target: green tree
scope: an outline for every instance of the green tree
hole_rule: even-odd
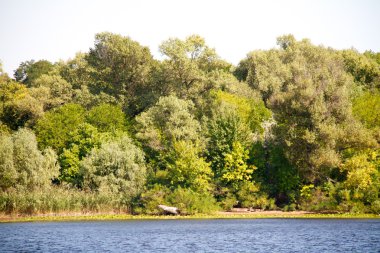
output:
[[[367,205],[369,205],[375,201],[379,200],[380,186],[380,175],[379,171],[380,165],[380,154],[379,150],[374,149],[358,153],[348,159],[341,165],[340,170],[345,173],[346,179],[343,183],[344,188],[350,195],[348,200],[359,201]]]
[[[30,92],[37,100],[42,102],[44,106],[44,110],[48,110],[65,104],[71,102],[73,94],[72,86],[61,77],[58,75],[50,75],[42,74],[39,78],[35,79],[31,85]]]
[[[117,130],[126,130],[127,126],[127,123],[125,115],[120,107],[115,105],[107,104],[104,103],[94,107],[87,113],[86,117],[86,121],[94,126],[101,132],[113,132]]]
[[[63,106],[51,111],[47,112],[37,123],[35,127],[37,138],[39,144],[41,148],[51,147],[55,150],[60,154],[67,145],[71,135],[80,125],[84,123],[85,119],[85,112],[84,108],[79,105],[75,104],[67,104]]]
[[[141,140],[145,146],[154,152],[161,152],[167,150],[172,147],[174,142],[183,140],[195,143],[199,138],[199,134],[201,129],[199,122],[195,119],[191,113],[194,109],[193,103],[190,101],[180,99],[174,96],[170,96],[166,97],[161,97],[155,105],[145,112],[136,117],[137,127],[136,125],[137,135],[136,133],[137,138]]]
[[[242,182],[249,181],[252,179],[252,175],[256,167],[252,165],[248,165],[247,163],[249,156],[249,151],[244,149],[244,147],[238,142],[234,142],[232,148],[231,152],[226,154],[224,158],[225,162],[224,163],[225,165],[221,173],[221,178],[224,184],[231,187],[235,190],[239,189],[239,187]]]
[[[51,185],[51,181],[58,176],[59,171],[59,167],[57,163],[57,155],[50,149],[46,149],[43,153],[37,149],[37,142],[34,134],[31,130],[25,129],[20,129],[11,136],[2,134],[0,132],[0,155],[2,159],[0,161],[0,184],[2,189],[5,190],[11,187],[31,190],[49,187]]]
[[[95,106],[106,103],[113,104],[117,104],[117,102],[116,98],[103,92],[101,92],[98,94],[91,93],[90,89],[86,86],[82,85],[80,89],[74,89],[73,92],[73,103],[79,104],[88,110]]]
[[[89,53],[85,58],[92,69],[91,75],[94,83],[90,88],[96,93],[102,91],[113,96],[127,109],[134,115],[144,109],[139,107],[141,101],[137,101],[139,98],[138,94],[142,94],[148,90],[147,86],[149,86],[151,69],[153,62],[153,58],[148,48],[143,46],[129,38],[110,33],[100,33],[95,36],[95,46],[91,49]]]
[[[160,82],[166,87],[165,94],[169,94],[173,93],[180,98],[187,99],[193,99],[211,88],[207,83],[208,75],[212,75],[213,72],[222,71],[229,72],[231,65],[220,59],[214,49],[209,48],[206,44],[204,39],[197,35],[191,35],[184,40],[176,39],[170,39],[162,43],[160,47],[161,53],[167,58],[162,62],[161,69],[161,78],[164,79]]]
[[[340,155],[341,151],[348,148],[364,148],[371,144],[368,133],[353,117],[351,111],[350,90],[354,85],[351,78],[345,71],[343,63],[339,55],[335,51],[321,47],[313,46],[308,40],[296,41],[293,36],[284,36],[277,39],[281,49],[274,49],[267,52],[262,51],[251,53],[249,57],[249,68],[248,81],[251,86],[260,91],[264,100],[273,112],[276,123],[274,128],[277,139],[283,145],[286,156],[293,166],[297,168],[306,179],[312,181],[318,179],[326,180],[332,168],[336,167],[341,163]],[[356,137],[352,138],[351,132],[356,132]]]
[[[83,179],[80,173],[80,161],[91,152],[91,150],[100,146],[101,142],[101,137],[98,132],[96,128],[86,122],[78,127],[75,131],[70,133],[67,142],[67,148],[64,148],[62,153],[59,157],[61,168],[60,173],[60,180],[70,183],[77,186],[81,186]]]
[[[5,124],[11,129],[16,130],[20,127],[29,126],[33,126],[37,119],[43,115],[43,107],[41,103],[36,99],[32,96],[30,92],[24,85],[14,81],[6,77],[2,76],[0,79],[0,98],[1,102],[0,109],[0,120]]]
[[[283,148],[270,140],[268,141],[258,142],[250,148],[250,159],[254,159],[248,163],[257,165],[257,169],[254,173],[254,177],[257,182],[261,183],[261,190],[268,193],[270,197],[274,197],[276,200],[276,204],[281,206],[283,205],[295,203],[299,196],[299,188],[301,183],[301,179],[296,168],[290,164],[284,153]]]
[[[263,131],[261,124],[270,117],[270,111],[266,109],[263,103],[256,100],[221,91],[218,91],[213,93],[214,97],[211,116],[206,122],[204,127],[207,131],[206,135],[208,139],[207,150],[206,152],[208,160],[211,164],[216,177],[220,177],[225,165],[225,155],[232,151],[234,143],[238,142],[243,145],[244,148],[248,148],[254,141],[258,139]]]
[[[370,50],[368,50],[364,52],[364,54],[365,56],[374,60],[379,64],[380,64],[380,53],[378,52],[374,52]]]
[[[380,93],[378,92],[373,93],[371,92],[365,92],[365,93],[355,99],[354,98],[353,107],[353,114],[367,127],[371,129],[378,128],[380,128]]]
[[[93,149],[89,155],[82,160],[81,165],[81,169],[84,180],[84,188],[100,192],[108,192],[113,195],[120,196],[121,199],[127,201],[127,203],[133,198],[140,194],[145,184],[146,174],[146,167],[144,158],[144,154],[132,141],[126,134],[125,134],[111,141],[103,143],[99,149]]]
[[[14,187],[16,183],[17,177],[17,171],[13,163],[13,141],[11,136],[6,133],[0,132],[0,186],[1,190],[5,190],[13,186]]]
[[[26,61],[21,63],[19,67],[15,70],[14,74],[15,80],[21,82],[25,84],[29,87],[34,81],[42,75],[44,74],[48,74],[49,72],[53,70],[54,66],[53,64],[46,60],[41,60],[36,62],[33,60],[29,61]]]
[[[376,60],[366,56],[365,54],[361,54],[355,50],[344,50],[341,52],[344,62],[345,68],[353,77],[355,81],[363,86],[368,89],[380,89],[380,64]]]
[[[166,180],[170,182],[170,185],[175,188],[180,187],[185,188],[189,188],[196,192],[207,192],[211,190],[211,184],[212,172],[210,166],[210,164],[205,161],[204,158],[200,157],[200,148],[191,143],[184,141],[178,141],[173,144],[173,150],[170,151],[167,159],[165,165],[167,172],[167,176]]]
[[[77,53],[74,58],[69,60],[65,62],[62,61],[58,63],[58,69],[59,75],[69,83],[71,84],[74,89],[81,89],[82,86],[90,87],[93,80],[92,77],[93,68],[89,64],[86,59],[88,56],[88,54],[82,53]]]

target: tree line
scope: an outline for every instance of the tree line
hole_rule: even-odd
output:
[[[380,53],[369,51],[361,53],[354,49],[340,50],[313,45],[308,39],[297,41],[291,34],[277,38],[277,46],[269,50],[253,50],[236,66],[225,61],[196,34],[183,39],[171,38],[159,45],[163,60],[154,59],[149,49],[128,37],[105,32],[96,34],[94,46],[85,53],[79,53],[72,59],[52,63],[45,60],[22,62],[10,77],[0,69],[0,211],[4,213],[35,213],[81,211],[127,211],[133,213],[159,214],[158,204],[175,205],[185,214],[203,213],[240,207],[263,209],[303,210],[362,213],[367,212],[380,213],[379,190],[380,186]]]

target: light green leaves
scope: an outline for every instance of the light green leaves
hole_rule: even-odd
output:
[[[57,177],[59,173],[59,167],[57,163],[57,157],[53,150],[49,148],[42,153],[37,147],[37,142],[34,134],[32,131],[25,129],[21,129],[11,135],[12,136],[0,133],[0,187],[4,190],[12,187],[15,188],[21,188],[27,190],[31,190],[49,187],[53,179]]]
[[[82,172],[84,179],[84,188],[102,192],[108,192],[114,195],[120,195],[120,197],[129,200],[141,192],[145,184],[146,170],[145,162],[143,153],[132,141],[126,134],[123,135],[101,145],[100,149],[93,149],[89,155],[81,163]]]
[[[137,117],[136,120],[138,124],[137,131],[138,129],[137,137],[144,142],[146,146],[155,151],[166,150],[176,141],[182,141],[180,140],[194,142],[199,139],[200,125],[198,121],[194,117],[191,112],[193,109],[193,104],[192,102],[180,99],[174,96],[170,96],[166,97],[161,97],[159,101],[151,108]]]

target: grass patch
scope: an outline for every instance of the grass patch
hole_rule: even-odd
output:
[[[379,219],[380,215],[370,214],[352,214],[348,213],[338,214],[302,213],[282,212],[261,212],[259,213],[254,213],[236,214],[232,213],[228,214],[224,213],[204,214],[200,214],[183,216],[155,215],[142,215],[120,214],[96,214],[98,213],[90,214],[50,214],[26,216],[8,215],[0,215],[0,222],[44,222],[67,221],[92,221],[133,220],[173,220],[196,219],[269,219],[287,218],[294,219]]]

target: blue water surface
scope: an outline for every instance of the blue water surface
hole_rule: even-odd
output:
[[[0,223],[0,252],[303,252],[380,252],[380,219],[211,219],[209,220],[164,220],[132,221],[60,222]]]

